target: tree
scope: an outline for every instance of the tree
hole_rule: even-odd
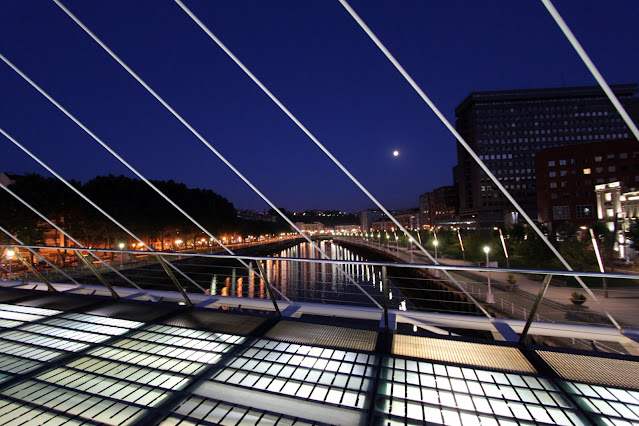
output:
[[[629,229],[626,233],[627,240],[628,239],[632,241],[632,243],[631,247],[636,250],[639,250],[639,220],[634,219],[631,223]]]

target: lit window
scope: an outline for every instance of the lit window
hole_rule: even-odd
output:
[[[608,168],[608,172],[615,172],[616,170],[616,166],[609,166]]]
[[[589,168],[584,168],[583,170],[583,174],[586,175],[590,175],[591,173],[591,169]]]
[[[561,165],[566,165],[566,160],[560,160],[559,163]]]
[[[549,161],[548,164],[548,166],[555,166],[555,161]]]
[[[612,200],[612,193],[608,192],[609,193],[605,193],[604,199],[606,200],[604,201],[611,202]]]
[[[600,156],[595,156],[594,159],[595,162],[600,162],[602,161],[602,157]]]

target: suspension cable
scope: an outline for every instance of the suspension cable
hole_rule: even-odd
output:
[[[217,150],[178,113],[143,80],[103,42],[85,25],[58,0],[52,0],[80,27],[115,60],[158,101],[170,112],[210,150],[273,209],[297,232],[305,239],[323,256],[328,259],[331,258],[325,252],[306,235],[273,203]],[[353,278],[348,275],[349,280],[367,296],[378,308],[382,309],[382,306],[357,283]]]
[[[464,139],[444,116],[408,73],[388,50],[366,24],[345,0],[339,0],[342,5],[349,13],[395,67],[442,122],[456,138],[459,143],[463,146],[480,167],[490,178],[539,236],[555,255],[569,271],[573,271],[573,269],[564,258],[527,214],[519,204],[500,182]],[[581,286],[593,299],[605,313],[614,326],[621,332],[623,331],[621,327],[590,289],[583,281],[580,277],[575,277]]]
[[[94,257],[101,262],[131,285],[144,292],[144,290],[109,264],[102,259],[94,252],[88,249],[58,226],[52,221],[11,190],[0,182],[0,187],[11,195],[25,206],[55,229],[60,232],[79,247],[84,249]],[[10,138],[1,128],[0,131],[5,137]]]
[[[7,138],[44,168],[52,174],[74,192],[104,215],[129,235],[141,244],[151,252],[155,251],[150,247],[118,221],[101,208],[95,203],[78,190],[65,179],[47,165],[34,154],[22,145],[16,140],[0,128],[0,132]],[[170,262],[166,262],[185,278],[204,292],[206,291],[198,284]],[[72,240],[81,247],[84,247],[76,241]],[[55,227],[55,226],[52,222],[48,221],[48,223]],[[1,55],[0,53],[0,58],[7,60]],[[3,184],[3,188],[8,191],[9,191]],[[63,232],[59,227],[55,228]],[[138,289],[143,290],[137,286],[136,286]]]
[[[67,274],[38,253],[34,250],[30,248],[27,248],[28,251],[33,254],[41,260],[42,260],[54,269],[72,282],[79,286],[82,286],[76,280]],[[24,243],[19,239],[7,230],[4,227],[0,226],[0,230],[19,244],[24,246]]]
[[[604,78],[599,71],[568,26],[554,6],[551,0],[541,0],[544,5],[589,70],[601,87],[637,140],[639,141],[639,130]]]
[[[439,263],[408,231],[341,163],[283,104],[224,44],[212,32],[194,13],[179,0],[174,0],[193,21],[225,52],[245,73],[310,139],[314,142],[317,147],[321,149],[346,176],[379,208],[383,211],[414,244],[435,264]],[[474,302],[477,306],[485,315],[490,317],[490,314],[474,299],[472,295],[465,290],[446,270],[445,273],[468,298]]]

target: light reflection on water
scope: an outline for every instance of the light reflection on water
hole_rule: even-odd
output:
[[[293,301],[324,303],[361,304],[373,306],[372,302],[346,277],[349,276],[381,304],[383,304],[383,288],[381,284],[381,268],[376,270],[368,265],[341,265],[341,270],[336,264],[296,262],[268,260],[265,265],[267,280],[275,287]],[[233,268],[229,276],[224,277],[212,276],[210,287],[211,294],[215,294],[241,297],[262,298],[268,297],[265,280],[247,269]],[[333,259],[356,261],[365,261],[366,259],[348,249],[334,244],[330,241],[319,241],[318,246]],[[320,259],[321,256],[309,243],[305,242],[272,255],[275,257],[304,258]],[[390,295],[389,308],[397,308],[403,299],[395,286],[389,281]]]

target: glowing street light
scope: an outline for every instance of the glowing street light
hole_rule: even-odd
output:
[[[438,240],[434,240],[433,243],[433,244],[435,248],[435,260],[437,263],[438,249]]]
[[[13,257],[15,253],[13,250],[9,250],[6,252],[6,256],[9,260],[9,273],[11,276],[12,272],[12,257]]]
[[[591,237],[591,239],[596,256],[599,267],[601,273],[605,273],[604,265],[603,264],[601,255],[596,238],[591,227],[589,230]],[[604,297],[607,298],[609,297],[608,293],[607,282],[607,278],[603,276]]]
[[[120,253],[120,267],[122,270],[123,264],[123,253]],[[119,248],[121,251],[124,247],[125,246],[124,243],[119,243]]]
[[[509,261],[509,257],[506,246],[505,241],[501,228],[497,227],[494,227],[494,230],[498,230],[500,235],[500,238],[504,252],[507,264],[507,268],[510,268]]]
[[[491,304],[495,302],[494,297],[491,290],[491,280],[490,271],[487,271],[488,295],[487,293],[486,302],[487,303]],[[483,249],[486,255],[486,266],[489,267],[489,257],[490,247],[486,246]]]
[[[456,228],[461,249],[463,257],[464,262],[465,260],[465,250],[463,245],[462,236],[461,238],[460,228]]]

